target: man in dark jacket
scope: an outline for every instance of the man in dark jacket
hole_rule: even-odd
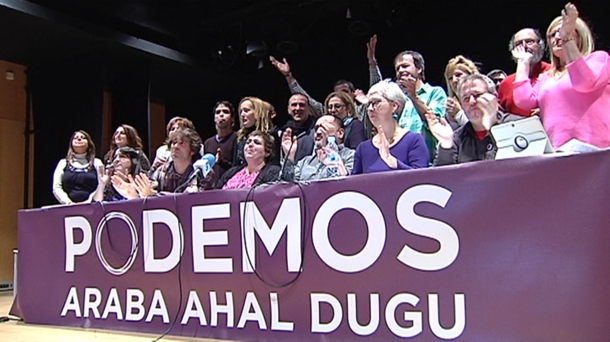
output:
[[[292,119],[288,121],[280,133],[280,142],[284,139],[286,134],[290,139],[295,138],[298,140],[296,155],[296,161],[300,160],[312,154],[314,147],[314,130],[315,118],[307,97],[302,94],[294,94],[289,98],[288,111]]]
[[[457,87],[458,98],[469,122],[454,132],[450,126],[444,118],[439,119],[431,113],[426,116],[431,132],[439,142],[437,154],[433,165],[446,165],[483,160],[494,159],[497,149],[495,141],[489,132],[492,126],[505,122],[517,120],[523,118],[515,115],[500,112],[494,82],[485,75],[473,74],[465,77],[460,81]]]

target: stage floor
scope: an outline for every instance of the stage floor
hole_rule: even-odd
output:
[[[0,323],[0,340],[3,342],[28,342],[32,341],[57,342],[85,341],[108,342],[149,342],[157,338],[159,335],[139,334],[130,334],[122,332],[114,332],[103,330],[95,330],[71,328],[64,328],[52,326],[31,325],[12,320],[8,322]],[[12,291],[0,292],[0,316],[4,316],[8,314],[12,303],[13,296]],[[181,342],[186,341],[209,342],[218,342],[221,340],[209,339],[183,338],[171,336],[166,336],[159,342]]]

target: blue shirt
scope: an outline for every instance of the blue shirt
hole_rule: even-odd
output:
[[[430,153],[430,160],[433,160],[435,154],[437,141],[436,140],[428,129],[427,123],[422,120],[412,101],[408,97],[398,122],[400,127],[415,133],[419,133],[423,135],[428,149]],[[438,118],[445,117],[445,107],[447,96],[443,88],[425,83],[421,88],[417,90],[416,95]]]

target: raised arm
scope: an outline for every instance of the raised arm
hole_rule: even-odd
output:
[[[293,136],[291,128],[287,128],[283,134],[281,139],[281,147],[284,157],[282,158],[283,168],[281,176],[281,179],[289,182],[296,181],[300,180],[300,174],[302,163],[296,161],[296,152],[298,148],[299,143],[295,136]]]
[[[514,82],[513,83],[513,100],[517,106],[523,109],[528,110],[539,107],[538,104],[537,93],[530,81],[529,76],[531,67],[530,65],[533,55],[529,52],[521,45],[519,45],[513,49],[512,54],[517,61],[517,68]]]
[[[323,104],[319,102],[314,99],[304,90],[293,76],[289,65],[285,57],[282,62],[279,61],[272,56],[269,57],[272,66],[273,64],[279,72],[283,74],[288,84],[290,90],[292,94],[300,94],[305,95],[308,99],[310,105],[313,109],[318,117],[324,115],[324,108]]]
[[[604,87],[607,87],[610,82],[610,57],[606,51],[596,51],[587,56],[581,57],[566,66],[573,86],[576,91],[583,93],[591,92]]]
[[[439,119],[434,115],[429,112],[426,116],[427,124],[431,133],[439,142],[437,153],[433,162],[434,166],[448,165],[457,163],[458,145],[455,140],[454,131],[444,117]]]
[[[375,54],[376,52],[377,36],[373,35],[367,44],[367,56],[369,68],[370,86],[372,86],[382,80],[382,76],[380,71],[378,65]]]

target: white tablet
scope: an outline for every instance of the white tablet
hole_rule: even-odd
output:
[[[548,153],[554,153],[554,150],[538,116],[533,116],[521,120],[513,121],[497,125],[491,128],[490,132],[496,143],[497,151],[495,159],[503,159],[528,156],[540,155]]]

